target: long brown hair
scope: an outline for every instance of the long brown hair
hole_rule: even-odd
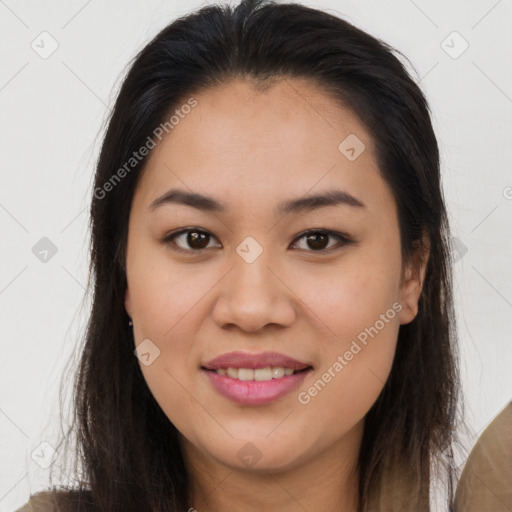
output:
[[[89,290],[93,301],[73,390],[74,413],[71,426],[61,442],[73,447],[76,491],[66,496],[76,511],[87,505],[102,512],[187,511],[188,476],[177,439],[177,431],[156,402],[144,380],[134,350],[133,334],[123,302],[126,288],[125,255],[131,200],[147,158],[127,167],[134,153],[156,136],[156,129],[168,120],[173,110],[191,93],[243,76],[261,85],[281,76],[306,78],[356,113],[371,133],[376,145],[380,172],[392,190],[398,209],[403,262],[411,261],[424,232],[429,236],[430,255],[416,319],[400,327],[394,364],[383,391],[367,414],[358,463],[361,511],[398,510],[392,503],[380,503],[384,488],[405,484],[406,494],[399,497],[414,512],[429,510],[429,488],[435,467],[445,463],[448,509],[453,498],[454,475],[451,454],[460,395],[452,289],[449,229],[440,180],[439,152],[426,99],[392,47],[333,15],[294,3],[282,4],[259,0],[244,0],[237,6],[209,6],[171,22],[132,61],[110,116],[97,165],[90,213],[92,234]]]

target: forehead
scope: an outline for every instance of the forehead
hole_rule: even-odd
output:
[[[373,141],[361,120],[350,110],[308,81],[288,78],[276,81],[264,90],[242,78],[189,95],[197,102],[195,107],[180,116],[179,121],[153,150],[147,162],[139,185],[146,204],[174,184],[200,192],[214,191],[219,195],[236,200],[242,196],[245,200],[268,198],[275,195],[290,197],[304,194],[318,186],[323,189],[340,185],[355,192],[371,185],[378,177]],[[360,152],[356,159],[348,159],[346,140]]]
[[[300,150],[304,154],[318,148],[317,152],[332,149],[336,150],[340,141],[350,133],[356,134],[360,139],[364,139],[368,146],[372,146],[372,141],[365,126],[352,110],[305,79],[282,78],[263,88],[257,86],[250,81],[238,78],[212,88],[200,91],[193,95],[198,105],[178,123],[167,138],[169,148],[184,143],[191,143],[201,154],[211,152],[211,142],[229,153],[229,150],[256,149],[278,152],[285,154]]]

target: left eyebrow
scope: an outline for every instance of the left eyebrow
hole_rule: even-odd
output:
[[[276,214],[298,213],[308,210],[340,205],[346,205],[358,208],[365,208],[365,205],[358,199],[344,190],[337,189],[333,190],[329,190],[320,193],[286,201],[277,205]],[[195,192],[189,192],[179,189],[173,188],[152,202],[148,208],[152,211],[166,204],[181,204],[190,206],[200,210],[219,213],[225,213],[229,210],[225,204],[214,198]]]

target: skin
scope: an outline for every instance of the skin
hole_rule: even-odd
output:
[[[163,411],[180,432],[181,445],[191,479],[190,506],[200,511],[357,511],[358,478],[354,475],[366,414],[376,400],[391,370],[399,327],[415,318],[427,259],[415,271],[401,261],[399,228],[395,200],[377,168],[372,138],[359,118],[310,83],[297,79],[280,80],[263,92],[248,81],[238,79],[194,95],[199,104],[153,149],[132,201],[128,235],[126,309],[133,321],[135,344],[149,338],[161,353],[150,365],[140,365],[144,378]],[[299,389],[267,405],[240,406],[216,392],[199,366],[219,355],[236,350],[257,353],[273,349],[314,366]],[[402,308],[322,390],[305,405],[298,402],[298,393],[311,387],[348,350],[358,334],[376,323],[395,303]],[[278,203],[333,188],[346,190],[364,204],[363,209],[343,204],[282,216],[273,211]],[[227,204],[228,213],[205,212],[183,204],[167,204],[150,212],[149,205],[172,187],[209,195]],[[338,231],[354,241],[341,246],[336,238],[329,238],[319,251],[300,234],[309,229]],[[211,234],[202,251],[188,244],[186,234],[164,244],[163,237],[185,226]],[[337,147],[349,134],[356,134],[367,148],[352,162]],[[264,249],[252,264],[240,257],[235,248],[249,235]],[[236,455],[250,441],[262,456],[251,468]]]

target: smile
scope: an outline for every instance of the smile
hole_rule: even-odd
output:
[[[290,368],[276,367],[269,367],[256,369],[240,368],[231,368],[212,370],[201,368],[216,392],[238,404],[248,406],[255,406],[268,404],[290,393],[301,384],[304,378],[312,371],[312,367],[296,371]]]
[[[228,367],[227,369],[221,368],[213,371],[220,375],[226,375],[231,378],[243,381],[269,381],[273,379],[276,379],[291,375],[299,372],[291,368],[279,367],[269,367],[255,369],[247,368],[238,368]],[[305,369],[299,371],[305,371]]]

